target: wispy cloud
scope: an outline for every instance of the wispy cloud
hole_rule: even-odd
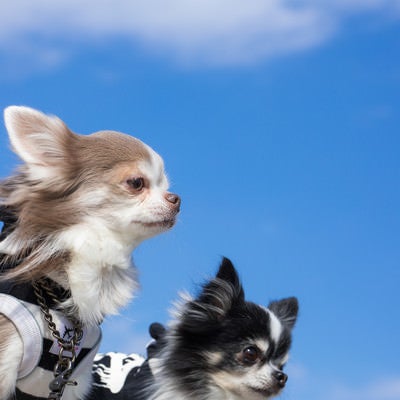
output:
[[[351,400],[396,400],[400,399],[400,377],[380,379],[360,387],[339,386],[330,392],[331,394],[330,399]]]
[[[318,0],[162,0],[88,0],[84,2],[76,0],[19,0],[1,2],[0,11],[0,53],[11,61],[14,57],[18,62],[25,58],[33,61],[33,68],[53,68],[68,59],[77,45],[101,44],[104,40],[110,40],[120,37],[130,40],[148,51],[165,56],[177,62],[203,66],[221,66],[254,63],[286,54],[306,50],[323,44],[339,31],[341,23],[350,15],[371,10],[400,15],[399,0],[329,0],[322,2]]]
[[[337,400],[400,400],[400,377],[395,374],[388,376],[379,375],[374,379],[367,379],[363,382],[352,385],[344,382],[346,374],[345,370],[342,371],[342,375],[338,375],[327,378],[326,376],[322,378],[319,372],[311,369],[295,360],[289,360],[287,371],[290,379],[287,392],[290,392],[290,398],[296,398],[301,399],[305,398],[312,399]]]

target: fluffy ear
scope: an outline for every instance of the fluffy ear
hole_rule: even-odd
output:
[[[200,293],[195,300],[187,302],[181,320],[181,327],[189,331],[200,333],[218,325],[232,308],[244,302],[244,293],[237,273],[231,261],[224,257],[221,263],[216,277],[204,285]]]
[[[153,339],[158,340],[162,338],[165,335],[166,331],[165,327],[161,324],[156,322],[154,323],[152,323],[149,328],[149,332],[150,334]]]
[[[244,293],[238,274],[231,261],[224,257],[219,267],[216,277],[204,286],[202,291],[198,298],[199,302],[216,308],[219,314],[223,315],[230,310],[233,304],[244,301]]]
[[[299,308],[298,301],[295,297],[289,297],[291,298],[286,298],[278,301],[274,301],[270,303],[268,307],[279,319],[282,323],[290,329],[294,327],[297,317]]]
[[[228,283],[234,288],[234,291],[238,298],[244,301],[244,294],[243,290],[238,274],[231,261],[228,258],[224,257],[223,258],[216,276],[216,278]]]
[[[55,165],[60,159],[65,158],[65,149],[68,142],[73,139],[74,135],[60,119],[54,116],[49,116],[31,108],[20,106],[10,106],[4,110],[4,117],[5,123],[13,149],[20,158],[28,164],[42,166],[48,166]]]

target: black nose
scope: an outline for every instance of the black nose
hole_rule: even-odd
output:
[[[175,194],[171,193],[167,193],[165,197],[168,202],[170,202],[179,212],[181,201],[181,200],[179,196]]]
[[[281,371],[274,371],[273,374],[274,377],[277,381],[280,387],[284,387],[288,379],[288,376],[284,373]]]

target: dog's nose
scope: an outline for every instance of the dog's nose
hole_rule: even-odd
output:
[[[274,371],[273,374],[274,377],[277,381],[280,387],[284,387],[288,379],[288,376],[284,373],[281,371]]]
[[[175,194],[171,193],[167,193],[165,197],[167,201],[173,205],[177,210],[178,211],[179,211],[181,202],[181,200],[179,196]]]

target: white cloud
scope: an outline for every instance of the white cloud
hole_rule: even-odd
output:
[[[396,400],[400,399],[400,377],[395,377],[391,378],[381,379],[370,383],[362,387],[357,387],[337,386],[331,393],[331,399],[350,400]]]
[[[328,377],[321,378],[320,374],[295,360],[290,360],[288,364],[287,371],[290,383],[285,391],[290,392],[290,398],[297,398],[301,399],[306,398],[330,400],[400,400],[400,376],[393,375],[389,376],[377,375],[375,379],[367,379],[362,383],[351,385],[343,382],[343,378],[346,374],[345,370],[341,371],[343,376],[338,375],[327,378]]]
[[[279,0],[124,0],[56,0],[4,0],[0,7],[0,51],[10,59],[34,59],[33,65],[52,68],[68,58],[77,44],[100,44],[104,41],[120,37],[126,38],[152,52],[160,54],[181,63],[212,66],[254,63],[285,54],[312,48],[325,42],[337,32],[342,21],[346,16],[365,11],[399,12],[399,0]]]

